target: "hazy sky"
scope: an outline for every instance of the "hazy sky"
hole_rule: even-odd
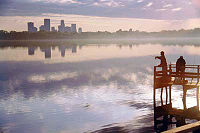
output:
[[[51,18],[52,22],[52,26],[58,26],[60,20],[64,19],[66,24],[69,25],[72,23],[77,23],[78,27],[81,26],[84,31],[96,31],[100,30],[115,31],[121,28],[127,30],[132,27],[134,30],[138,30],[155,31],[171,29],[179,29],[183,28],[188,29],[196,27],[200,27],[200,0],[0,0],[0,29],[7,30],[16,30],[18,31],[27,30],[27,21],[33,21],[38,28],[43,22],[43,18]]]

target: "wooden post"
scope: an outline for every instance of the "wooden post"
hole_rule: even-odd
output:
[[[197,95],[196,93],[197,101],[197,108],[199,112],[199,86],[197,86]]]
[[[171,84],[169,87],[169,100],[170,104],[172,104],[171,91]]]
[[[156,90],[155,86],[156,82],[155,84],[156,80],[156,66],[154,66],[154,83],[153,94],[154,106],[155,109],[156,105]]]
[[[169,85],[169,100],[170,104],[172,104],[171,91],[171,85]],[[171,75],[172,71],[171,64],[169,66],[169,74],[171,80]]]
[[[166,91],[166,106],[168,102],[168,86],[165,87]]]
[[[161,93],[160,97],[161,101],[161,106],[163,106],[163,101],[162,97],[163,91],[163,86],[161,89]]]
[[[199,66],[198,64],[197,72],[198,76],[197,74],[197,83],[199,83]]]
[[[156,86],[155,88],[156,80],[156,66],[154,66],[154,79],[153,92],[154,108],[154,129],[157,129],[157,124],[156,113],[155,115],[156,111],[155,113],[156,107]]]
[[[172,68],[171,67],[171,63],[169,66],[169,75],[171,79]]]
[[[196,93],[197,101],[197,108],[199,112],[199,86],[197,86],[197,93],[196,91],[197,95]],[[197,72],[198,76],[197,77],[197,84],[199,84],[199,66],[198,64]]]
[[[186,90],[185,85],[183,85],[183,100],[182,98],[183,102],[184,110],[188,109],[187,108],[186,105],[186,98],[187,88]]]

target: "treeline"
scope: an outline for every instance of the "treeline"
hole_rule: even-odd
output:
[[[120,30],[116,32],[113,32],[113,33],[105,31],[106,32],[91,32],[73,33],[69,33],[53,32],[49,32],[41,31],[33,33],[28,32],[24,31],[25,32],[19,32],[13,31],[9,32],[1,30],[0,33],[0,40],[21,40],[48,39],[121,39],[119,38],[125,39],[129,39],[148,38],[156,38],[179,37],[200,37],[200,28],[194,28],[196,29],[186,30],[183,29],[179,30],[173,30],[157,32],[153,32],[135,31],[124,31]]]

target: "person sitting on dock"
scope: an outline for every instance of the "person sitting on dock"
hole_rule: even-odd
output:
[[[164,53],[164,51],[162,51],[160,52],[161,56],[156,56],[155,59],[160,59],[161,61],[160,65],[157,65],[161,67],[162,67],[163,77],[167,76],[167,64],[166,59]]]
[[[176,65],[176,74],[179,78],[180,75],[181,78],[179,79],[183,80],[184,83],[184,75],[186,62],[183,57],[184,56],[179,56],[181,57],[177,60]]]

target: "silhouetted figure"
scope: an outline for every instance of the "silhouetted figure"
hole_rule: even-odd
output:
[[[161,56],[156,56],[155,59],[160,59],[161,61],[160,65],[157,66],[163,67],[162,68],[162,72],[163,74],[160,80],[161,83],[165,83],[169,81],[167,74],[167,64],[166,59],[164,53],[164,51],[162,51],[160,52]],[[163,91],[164,86],[163,88],[162,86],[161,91],[161,97],[160,95],[161,99],[161,105],[163,105],[162,95]],[[167,95],[168,91],[167,93],[167,87],[165,87],[166,91],[166,97]],[[167,105],[167,101],[166,99],[166,103]],[[165,98],[168,99],[168,97]]]
[[[176,65],[176,73],[178,77],[180,75],[181,76],[181,80],[185,79],[184,78],[185,66],[186,63],[184,59],[183,60],[183,56],[179,56],[181,57],[177,60]]]
[[[164,76],[168,75],[167,74],[167,64],[166,59],[164,53],[164,51],[162,51],[160,52],[161,56],[156,56],[155,59],[160,59],[161,61],[160,65],[157,66],[161,66],[162,67],[163,75]]]

